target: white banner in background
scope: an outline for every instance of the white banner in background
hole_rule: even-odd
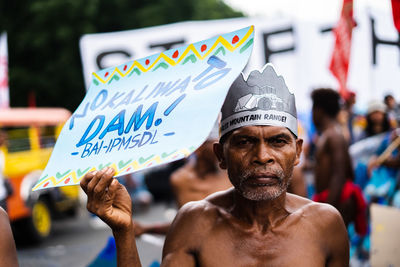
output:
[[[249,25],[255,25],[255,39],[253,53],[244,73],[257,68],[259,69],[267,62],[272,62],[278,72],[284,76],[288,86],[296,95],[298,112],[309,112],[311,102],[310,93],[312,89],[323,86],[337,88],[337,82],[328,69],[334,43],[333,35],[330,30],[338,21],[312,21],[284,18],[276,19],[246,18],[219,20],[185,22],[127,31],[86,35],[82,37],[80,44],[84,75],[87,88],[90,82],[92,72],[133,59],[156,53],[206,38],[212,34],[216,35]],[[385,94],[390,93],[400,100],[400,44],[399,35],[395,29],[391,12],[364,8],[355,11],[355,18],[357,25],[353,32],[353,38],[348,82],[349,88],[357,93],[357,108],[365,108],[368,101],[373,98],[382,99]]]

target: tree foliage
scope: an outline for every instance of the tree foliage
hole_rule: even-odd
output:
[[[7,31],[8,37],[9,65],[9,81],[11,106],[28,106],[28,94],[35,93],[37,106],[61,106],[74,111],[83,98],[85,93],[79,48],[79,40],[82,34],[125,30],[189,20],[217,19],[244,16],[241,12],[234,11],[221,0],[20,0],[16,1],[0,0],[0,31]]]

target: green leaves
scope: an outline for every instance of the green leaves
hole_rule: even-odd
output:
[[[83,34],[126,30],[195,19],[216,19],[243,16],[241,12],[235,11],[220,0],[189,0],[185,1],[177,0],[118,0],[114,1],[106,0],[60,0],[56,1],[42,0],[29,1],[25,0],[17,1],[0,1],[0,31],[8,31],[9,65],[9,76],[11,106],[28,106],[28,94],[36,95],[36,106],[58,106],[65,107],[72,111],[76,109],[85,95],[85,87],[82,72],[81,59],[79,49],[79,40]],[[140,75],[139,70],[134,70],[135,75]],[[117,75],[109,82],[117,80]],[[194,59],[188,58],[189,62]]]

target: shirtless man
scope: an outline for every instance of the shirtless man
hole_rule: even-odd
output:
[[[238,120],[227,127],[222,127],[220,142],[214,145],[214,150],[219,160],[220,167],[227,170],[229,178],[234,188],[214,194],[201,201],[187,203],[179,211],[167,235],[163,251],[163,266],[314,266],[349,266],[349,250],[346,230],[342,218],[335,208],[326,204],[320,204],[286,192],[294,166],[298,164],[303,140],[297,138],[297,123],[294,102],[294,95],[289,93],[282,77],[278,77],[271,65],[267,65],[263,72],[253,71],[246,82],[240,75],[231,88],[222,109],[222,125],[235,118],[259,114],[251,120]],[[129,195],[113,176],[114,172],[110,167],[99,171],[87,174],[81,182],[81,186],[88,196],[88,209],[95,213],[111,227],[116,241],[118,266],[141,266],[134,239],[135,228],[132,222]],[[233,107],[239,103],[238,99],[244,96],[248,98],[252,94],[264,97],[239,111]],[[271,105],[271,102],[280,100],[282,105]]]
[[[195,158],[189,161],[183,166],[171,174],[171,182],[178,208],[180,208],[188,202],[201,200],[205,198],[209,195],[218,191],[226,190],[232,186],[228,178],[226,171],[219,168],[217,159],[214,154],[213,149],[213,145],[216,140],[217,139],[211,136],[194,152]],[[145,233],[158,234],[167,234],[171,224],[171,222],[144,224],[134,220],[135,228],[135,237]]]
[[[0,231],[1,235],[0,240],[0,262],[2,266],[18,266],[18,262],[16,249],[14,240],[10,225],[9,219],[7,214],[4,209],[0,207]]]
[[[363,199],[356,199],[361,196],[361,190],[356,194],[350,193],[345,196],[344,191],[349,190],[349,192],[360,190],[352,183],[354,176],[351,159],[348,148],[348,142],[343,134],[341,127],[336,119],[340,109],[339,103],[340,97],[336,91],[326,88],[320,88],[312,92],[313,107],[312,111],[313,117],[313,121],[320,134],[316,144],[315,161],[316,161],[314,174],[316,193],[314,200],[331,204],[338,209],[342,216],[346,225],[356,220],[356,214],[362,219],[363,215],[360,213],[365,213],[357,204],[362,205]],[[356,228],[360,227],[364,228],[361,232],[366,233],[366,221],[363,226],[356,225]]]
[[[218,191],[226,190],[232,186],[228,178],[226,171],[219,168],[217,160],[213,152],[213,145],[215,141],[212,139],[207,139],[205,143],[194,152],[196,157],[193,161],[190,161],[171,175],[171,182],[179,208],[188,202],[201,200],[209,195]]]

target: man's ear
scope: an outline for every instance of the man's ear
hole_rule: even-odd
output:
[[[223,146],[222,144],[218,142],[219,143],[214,143],[213,146],[214,153],[216,156],[219,162],[219,165],[221,169],[226,169],[226,162],[224,156],[223,150]]]
[[[302,150],[303,139],[297,139],[296,142],[296,159],[294,164],[295,166],[299,164],[300,162],[300,158]]]

